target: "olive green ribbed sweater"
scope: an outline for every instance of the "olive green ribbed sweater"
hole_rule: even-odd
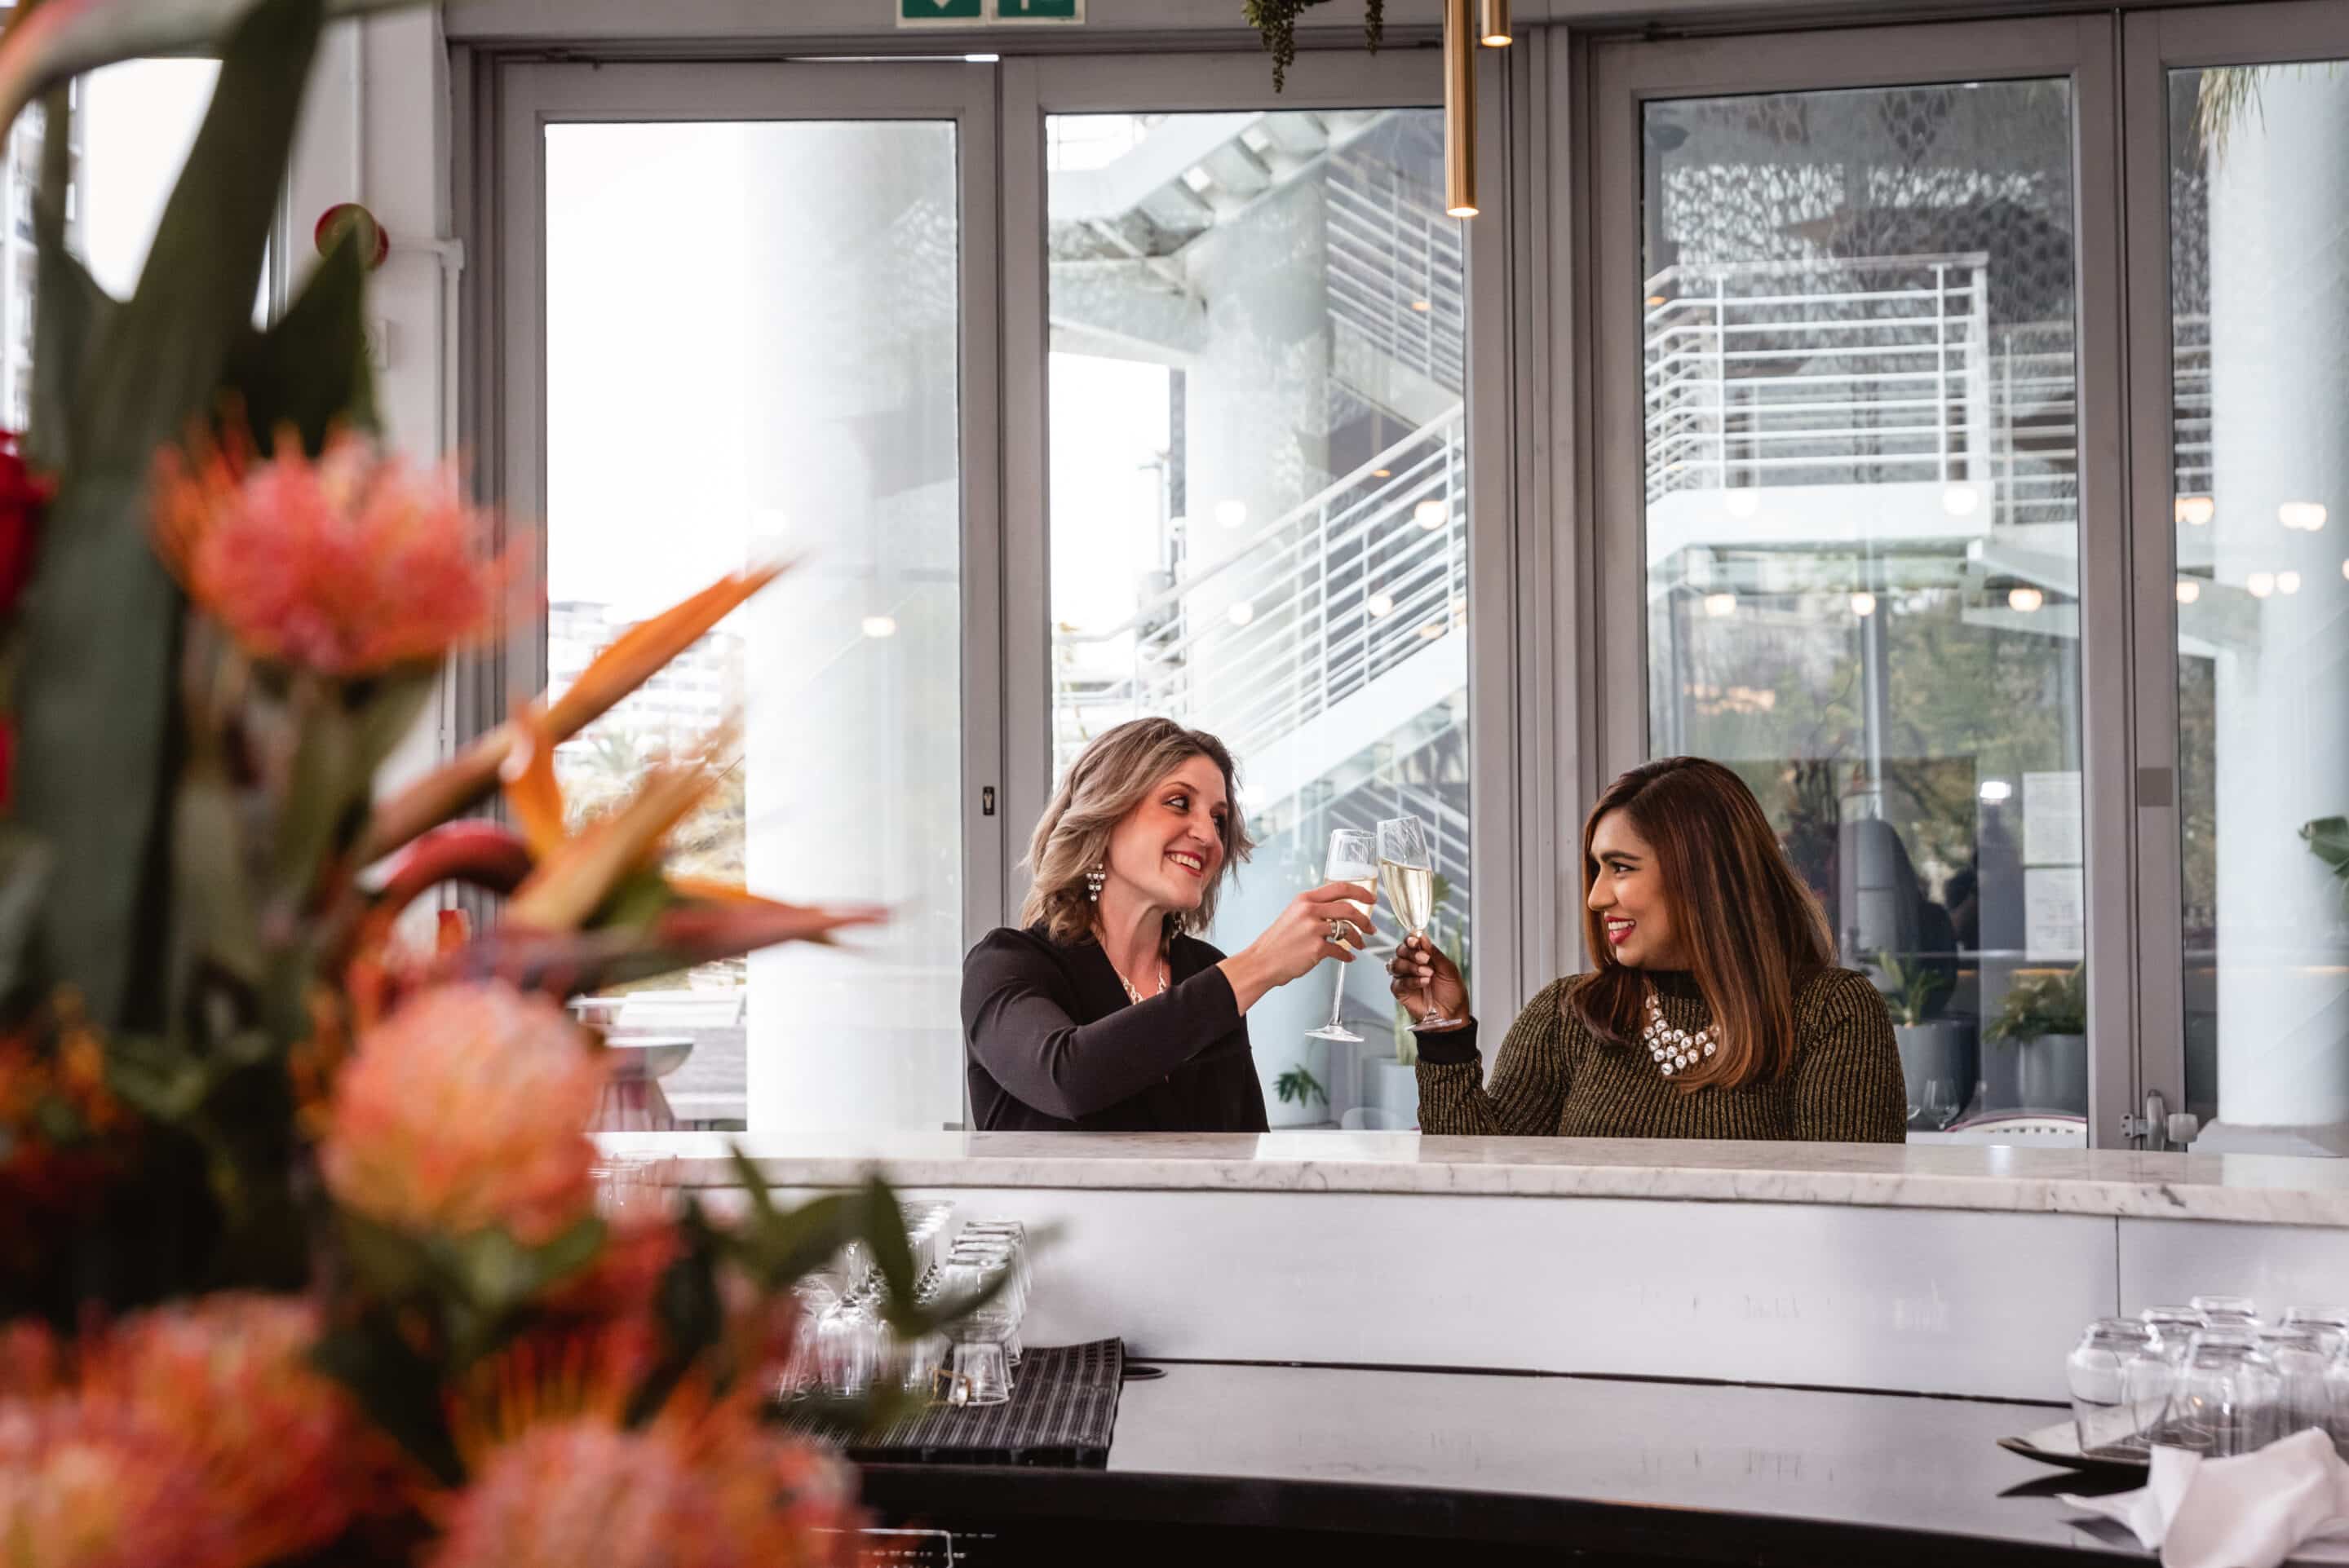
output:
[[[1785,1075],[1733,1090],[1708,1088],[1691,1092],[1663,1076],[1644,1045],[1606,1042],[1561,1009],[1561,1000],[1580,976],[1553,982],[1532,999],[1506,1036],[1490,1087],[1485,1085],[1472,1024],[1459,1030],[1419,1034],[1418,1079],[1422,1131],[1435,1134],[1904,1142],[1907,1108],[1900,1065],[1884,999],[1868,977],[1848,970],[1826,968],[1801,985],[1795,999],[1795,1052]],[[1661,1012],[1673,1026],[1694,1031],[1712,1017],[1691,975],[1669,972],[1654,976]]]

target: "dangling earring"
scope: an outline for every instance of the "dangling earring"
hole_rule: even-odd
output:
[[[1105,867],[1098,866],[1095,869],[1086,873],[1085,877],[1088,892],[1087,895],[1090,902],[1097,903],[1105,881]]]

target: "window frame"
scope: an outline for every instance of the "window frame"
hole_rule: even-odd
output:
[[[555,123],[906,119],[951,122],[957,127],[959,349],[957,418],[961,489],[960,643],[962,927],[968,941],[996,923],[1002,899],[1003,841],[988,799],[1001,775],[999,531],[996,71],[963,60],[600,63],[464,57],[458,66],[474,67],[460,127],[474,153],[460,194],[486,275],[468,277],[467,338],[476,350],[463,378],[466,425],[490,451],[474,481],[511,521],[493,546],[506,551],[533,589],[544,583],[546,471],[544,130]],[[457,669],[457,745],[485,731],[545,686],[547,624],[543,592],[532,614],[502,618],[495,642]]]
[[[2170,310],[2169,75],[2173,70],[2349,59],[2349,9],[2318,0],[2265,2],[2132,13],[2119,18],[2124,124],[2131,129],[2125,166],[2128,445],[2136,573],[2132,664],[2141,675],[2135,696],[2136,769],[2141,791],[2134,823],[2140,872],[2135,913],[2141,1016],[2141,1068],[2144,1088],[2173,1112],[2189,1108],[2185,1037],[2182,821],[2178,789],[2182,768],[2178,690],[2176,521],[2173,511],[2173,325]]]
[[[1589,46],[1585,130],[1591,172],[1581,187],[1579,222],[1589,241],[1574,256],[1591,284],[1588,353],[1574,361],[1575,383],[1558,401],[1591,409],[1588,438],[1594,591],[1580,599],[1593,663],[1590,747],[1599,764],[1584,779],[1589,789],[1647,758],[1649,743],[1640,342],[1633,312],[1605,309],[1605,302],[1635,299],[1640,281],[1641,111],[1650,100],[1868,88],[1936,82],[2065,77],[2073,88],[2075,367],[2079,419],[2080,717],[2086,866],[2089,1053],[2088,1141],[2093,1148],[2121,1145],[2140,1092],[2137,952],[2133,917],[2137,877],[2131,687],[2146,675],[2129,668],[2135,607],[2124,452],[2122,300],[2089,281],[2120,276],[2119,107],[2111,18],[2090,15],[1871,26],[1839,31],[1746,34],[1661,41],[1611,39]],[[1552,142],[1553,159],[1570,160],[1575,150]],[[1563,445],[1578,435],[1566,424],[1552,438]]]
[[[1050,455],[1046,123],[1052,115],[1441,106],[1441,52],[1404,46],[1371,54],[1355,47],[1304,53],[1276,99],[1268,59],[1261,51],[1016,57],[1002,61],[1004,294],[1005,743],[1006,922],[1015,921],[1027,882],[1015,866],[1052,789],[1050,608]],[[1525,67],[1500,59],[1480,63],[1479,131],[1488,197],[1486,213],[1466,223],[1469,703],[1471,917],[1476,931],[1514,934],[1477,947],[1477,988],[1512,1011],[1529,988],[1519,984],[1528,888],[1547,882],[1537,846],[1520,838],[1519,704],[1516,668],[1519,466],[1511,429],[1518,399],[1510,304],[1512,257],[1524,211],[1525,162],[1512,132],[1511,88]],[[1483,53],[1521,57],[1523,47]]]

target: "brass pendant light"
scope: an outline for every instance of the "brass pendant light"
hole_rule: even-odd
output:
[[[1447,214],[1458,219],[1476,216],[1475,66],[1478,46],[1472,29],[1471,0],[1445,0],[1444,36],[1445,144],[1445,199]]]
[[[1514,42],[1510,0],[1481,0],[1480,43],[1486,47],[1507,47]]]

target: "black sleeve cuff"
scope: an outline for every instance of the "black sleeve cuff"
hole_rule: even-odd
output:
[[[1436,1066],[1472,1064],[1479,1060],[1476,1021],[1472,1017],[1457,1028],[1424,1032],[1413,1030],[1419,1060]]]

